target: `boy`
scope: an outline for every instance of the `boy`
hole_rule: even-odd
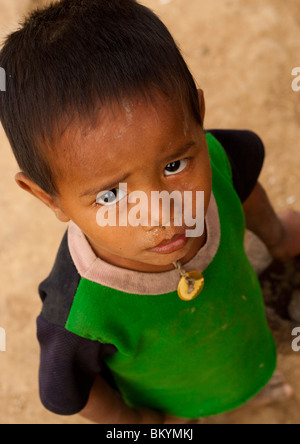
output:
[[[242,202],[248,228],[261,237],[274,257],[284,259],[300,253],[300,214],[288,211],[278,217],[274,212],[264,191],[257,181],[263,160],[263,147],[257,136],[245,131],[204,131],[204,100],[169,32],[153,13],[133,0],[63,0],[31,15],[20,30],[9,36],[1,53],[0,64],[7,72],[7,92],[1,95],[1,120],[22,171],[16,175],[17,183],[48,206],[62,222],[70,222],[51,274],[39,287],[44,309],[38,319],[38,336],[41,348],[40,393],[44,406],[56,414],[69,415],[78,413],[98,423],[146,423],[183,422],[220,413],[238,407],[256,395],[270,380],[277,363],[274,342],[267,326],[259,284],[243,250],[245,224]],[[138,190],[150,197],[152,191],[192,193],[192,200],[180,210],[191,209],[193,218],[197,217],[197,192],[203,192],[203,232],[196,237],[187,237],[187,224],[175,225],[175,204],[167,221],[149,205],[147,223],[135,223],[99,226],[97,216],[101,208],[112,207],[119,218],[134,208],[127,195]],[[177,288],[180,277],[187,286],[184,291],[185,302],[178,297]],[[193,270],[205,279],[200,295],[199,279],[187,274]]]

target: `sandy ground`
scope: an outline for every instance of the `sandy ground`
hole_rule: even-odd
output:
[[[300,93],[291,91],[292,69],[300,65],[300,3],[296,0],[212,0],[144,0],[145,4],[155,10],[169,27],[180,45],[192,71],[199,84],[205,91],[207,103],[207,128],[244,128],[256,130],[265,142],[267,153],[266,163],[261,179],[278,211],[288,207],[300,208],[300,155],[299,151],[300,129]],[[0,353],[0,424],[57,424],[86,423],[80,417],[62,418],[45,411],[39,402],[37,377],[39,358],[39,350],[35,335],[35,321],[41,307],[37,292],[37,286],[48,274],[52,266],[60,240],[66,228],[55,219],[46,207],[19,189],[13,180],[17,168],[4,133],[0,129],[0,213],[1,217],[0,248],[1,291],[0,304],[0,326],[6,329],[7,337],[7,351]],[[247,406],[225,415],[209,419],[207,423],[246,424],[300,424],[300,354],[291,350],[291,338],[292,323],[274,319],[270,322],[278,344],[279,354],[279,367],[296,392],[291,400],[265,407],[253,409]],[[32,7],[41,4],[43,0],[0,0],[0,32],[1,38],[15,28],[22,15]]]

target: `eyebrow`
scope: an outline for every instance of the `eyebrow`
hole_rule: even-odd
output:
[[[186,154],[189,149],[196,145],[197,144],[193,141],[191,141],[183,147],[182,146],[179,150],[165,158],[165,162],[169,163],[170,162],[175,159],[179,159],[182,156]]]
[[[101,188],[98,186],[99,187],[89,189],[83,192],[80,196],[80,198],[86,197],[89,196],[94,196],[98,194],[103,191],[108,191],[114,188],[121,183],[122,183],[131,175],[128,173],[122,177]],[[179,158],[186,153],[189,149],[193,147],[196,143],[193,141],[194,142],[190,142],[171,155],[170,155],[166,158],[165,159],[166,165],[176,158]]]
[[[93,196],[94,196],[103,191],[108,191],[114,188],[118,185],[126,180],[130,175],[131,174],[127,174],[122,177],[109,184],[104,187],[99,188],[101,187],[94,188],[87,190],[80,195],[80,197]]]

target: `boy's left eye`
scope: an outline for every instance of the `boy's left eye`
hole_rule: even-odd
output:
[[[185,169],[188,163],[189,159],[185,159],[174,162],[173,162],[167,165],[165,169],[165,176],[168,176],[178,174]]]
[[[99,193],[96,202],[98,204],[106,206],[114,205],[124,198],[127,195],[125,191],[119,188],[116,188],[109,191],[103,193]]]

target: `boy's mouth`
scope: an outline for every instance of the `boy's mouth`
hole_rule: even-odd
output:
[[[174,235],[171,239],[167,239],[163,241],[158,245],[155,247],[148,250],[150,252],[161,254],[168,254],[172,253],[181,249],[187,244],[188,240],[188,239],[185,234],[178,234]]]

